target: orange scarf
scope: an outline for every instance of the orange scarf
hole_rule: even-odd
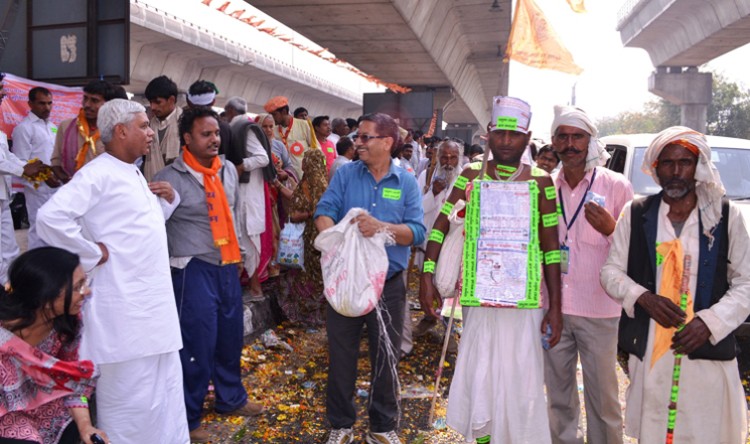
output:
[[[203,174],[203,183],[205,191],[210,224],[215,246],[220,248],[222,260],[222,264],[232,264],[241,262],[239,246],[234,229],[231,210],[221,181],[217,174],[222,166],[221,161],[218,156],[214,158],[211,167],[207,168],[201,165],[185,146],[183,146],[182,153],[185,164],[197,172]]]
[[[681,299],[681,286],[683,271],[684,250],[679,239],[660,243],[656,248],[656,253],[664,258],[663,262],[660,286],[658,294],[669,299],[679,307]],[[655,322],[656,327],[654,337],[654,348],[652,353],[651,366],[653,369],[655,362],[665,354],[670,348],[676,328],[666,328]],[[688,293],[685,324],[691,321],[694,316],[692,296]]]
[[[87,151],[90,149],[93,157],[96,157],[96,142],[100,139],[100,134],[98,128],[95,130],[93,135],[90,134],[90,128],[83,109],[81,107],[77,119],[77,127],[79,135],[84,139],[84,143],[79,150],[75,158],[76,162],[75,171],[77,171],[85,164]]]

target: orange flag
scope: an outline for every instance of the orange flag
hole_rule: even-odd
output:
[[[534,67],[542,69],[550,69],[577,75],[583,71],[574,61],[572,55],[562,44],[542,12],[533,0],[518,0],[510,34],[506,58]]]
[[[573,11],[577,13],[581,13],[586,12],[586,10],[584,4],[584,0],[567,0],[567,2],[570,6]]]

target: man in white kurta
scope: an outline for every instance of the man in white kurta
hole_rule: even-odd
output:
[[[182,347],[180,329],[170,275],[165,219],[179,203],[179,196],[164,182],[147,183],[133,162],[146,153],[153,136],[143,106],[119,98],[102,105],[97,122],[107,151],[87,164],[39,210],[38,233],[48,244],[69,250],[80,256],[82,265],[93,281],[92,296],[83,310],[83,335],[80,350],[80,358],[93,360],[102,371],[97,386],[98,427],[106,431],[112,441],[119,444],[164,443],[184,444],[189,442],[183,394],[182,375],[178,351]]]
[[[54,147],[57,128],[49,119],[52,107],[52,93],[44,87],[35,87],[29,91],[29,113],[14,129],[12,134],[14,154],[22,161],[27,162],[35,158],[49,166]],[[43,182],[36,184],[23,178],[24,192],[30,227],[28,233],[28,249],[36,248],[44,245],[36,231],[36,218],[38,210],[54,193],[56,189]]]
[[[649,208],[658,204],[656,227],[656,246],[646,245],[655,255],[655,292],[637,284],[628,271],[632,226],[639,230],[648,217],[631,218],[631,208],[635,201],[625,207],[617,224],[609,257],[601,272],[601,283],[609,295],[623,303],[624,316],[635,318],[637,309],[643,309],[649,316],[645,352],[642,360],[632,353],[629,359],[630,380],[625,418],[625,433],[645,443],[662,442],[666,436],[674,360],[673,349],[683,352],[674,434],[674,443],[745,443],[747,435],[747,408],[736,360],[693,359],[688,356],[707,342],[714,346],[733,332],[750,315],[750,240],[745,221],[737,207],[729,202],[727,220],[721,221],[728,224],[728,255],[726,259],[728,291],[706,308],[696,308],[698,270],[708,258],[701,256],[701,242],[708,242],[709,248],[720,248],[720,242],[712,242],[720,229],[723,188],[717,171],[711,162],[710,150],[703,135],[685,127],[672,127],[659,134],[649,147],[644,158],[643,170],[654,177],[663,189],[663,194],[654,198]],[[682,275],[668,271],[670,256],[674,256],[674,264],[681,268],[683,256],[691,255],[689,297],[684,311],[665,295],[669,293],[664,284],[669,282],[668,276]],[[674,327],[685,323],[685,329],[675,334]],[[709,282],[724,278],[714,273]],[[666,331],[666,341],[658,339]]]

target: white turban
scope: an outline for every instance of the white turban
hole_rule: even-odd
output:
[[[689,128],[681,126],[674,126],[664,130],[657,135],[646,150],[643,163],[641,168],[643,172],[651,176],[657,184],[661,185],[656,174],[656,166],[659,155],[666,146],[676,143],[682,145],[687,144],[696,148],[699,152],[695,175],[697,202],[703,227],[703,232],[709,239],[709,247],[713,242],[712,232],[721,219],[722,198],[725,194],[725,189],[721,181],[719,172],[711,160],[711,151],[706,138],[703,134]]]
[[[590,135],[590,139],[585,167],[585,171],[589,171],[595,167],[605,165],[610,156],[605,149],[605,144],[598,139],[598,131],[596,127],[583,110],[570,106],[555,105],[554,110],[554,119],[552,124],[551,133],[553,138],[557,129],[560,125],[575,127],[584,130]]]

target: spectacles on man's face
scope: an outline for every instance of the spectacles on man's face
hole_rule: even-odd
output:
[[[373,136],[365,134],[356,134],[351,136],[355,143],[358,139],[362,141],[363,144],[366,144],[369,140],[374,139],[379,139],[389,137],[391,136]]]

